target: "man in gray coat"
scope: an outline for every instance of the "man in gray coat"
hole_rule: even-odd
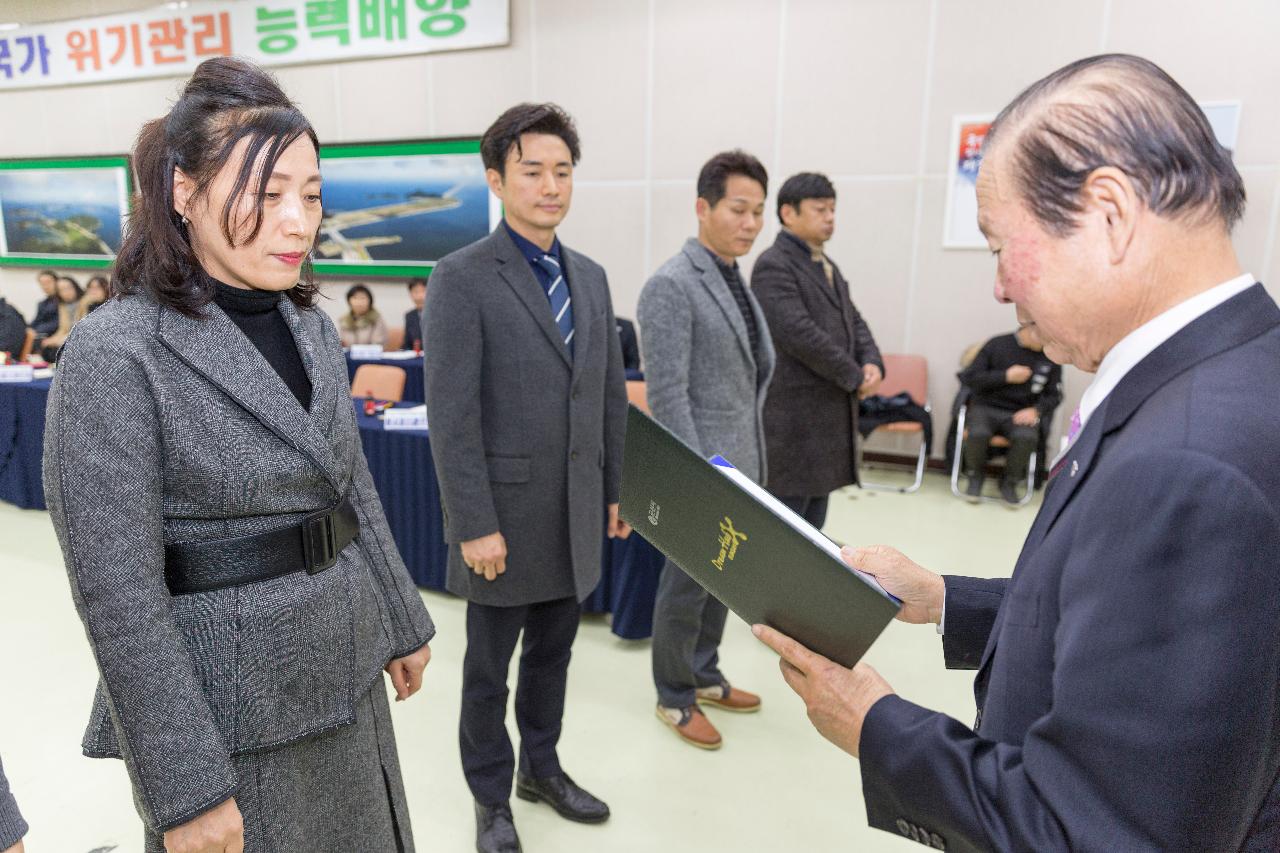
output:
[[[27,832],[28,827],[19,810],[16,802],[9,789],[2,765],[0,763],[0,850],[4,853],[22,853],[23,849],[22,839]]]
[[[824,525],[830,492],[859,480],[856,465],[858,399],[874,393],[883,377],[883,361],[869,327],[850,299],[848,282],[822,249],[835,230],[835,188],[823,174],[801,173],[788,178],[780,187],[776,207],[783,227],[774,244],[760,255],[752,271],[752,289],[766,316],[779,360],[765,407],[764,420],[769,457],[768,487],[780,500],[818,529]]]
[[[768,174],[755,157],[737,150],[717,154],[702,167],[697,184],[698,235],[653,274],[640,295],[638,314],[646,373],[648,402],[654,418],[704,457],[721,454],[752,480],[763,482],[767,468],[762,412],[775,358],[765,317],[741,277],[736,259],[749,252],[762,226]],[[738,712],[758,711],[760,698],[730,685],[718,667],[718,648],[726,621],[727,609],[670,560],[661,575],[654,612],[653,669],[658,695],[657,716],[683,739],[699,748],[716,749],[721,745],[720,735],[701,711],[699,702]]]
[[[568,819],[595,824],[610,816],[606,805],[576,785],[562,770],[557,755],[570,655],[583,601],[599,582],[604,534],[625,536],[630,530],[617,518],[626,404],[624,371],[608,285],[603,268],[559,243],[555,230],[569,209],[579,146],[572,120],[556,106],[523,104],[506,111],[486,132],[480,145],[489,186],[504,204],[505,221],[488,237],[442,259],[433,272],[425,311],[431,354],[426,363],[426,400],[449,550],[448,590],[468,600],[460,742],[464,772],[476,803],[478,850],[518,851],[519,843],[508,804],[516,761],[505,726],[508,667],[520,632],[524,633],[515,706],[521,741],[517,796],[546,802]]]

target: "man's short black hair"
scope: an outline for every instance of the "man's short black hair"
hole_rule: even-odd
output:
[[[481,141],[481,156],[485,168],[495,170],[505,176],[505,162],[513,147],[519,156],[521,152],[520,137],[527,133],[553,135],[563,140],[570,152],[572,164],[576,165],[580,158],[580,147],[578,134],[573,119],[560,107],[553,103],[522,103],[505,111],[485,132]]]
[[[1026,88],[997,116],[983,143],[985,153],[1008,144],[1012,174],[1029,209],[1046,229],[1062,237],[1072,232],[1082,208],[1081,190],[1092,171],[1108,165],[1125,172],[1151,212],[1167,218],[1216,219],[1229,230],[1243,215],[1246,197],[1242,178],[1197,103],[1176,81],[1154,63],[1133,55],[1107,54],[1075,61]]]
[[[808,199],[836,199],[835,187],[824,174],[809,172],[802,172],[788,178],[780,187],[777,199],[777,213],[779,222],[783,222],[781,212],[783,205],[790,205],[798,214],[801,201]]]
[[[46,269],[40,271],[37,275],[37,280],[38,280],[46,276],[49,276],[55,279],[55,283],[58,277],[57,273],[52,270]]]
[[[423,286],[425,289],[427,286],[427,280],[424,278],[410,278],[407,283],[407,290],[411,292],[413,288],[419,285]]]
[[[757,158],[739,149],[717,153],[706,162],[700,171],[697,182],[697,196],[705,200],[713,207],[725,197],[728,178],[733,175],[741,175],[760,183],[763,192],[767,195],[768,178],[766,169]]]

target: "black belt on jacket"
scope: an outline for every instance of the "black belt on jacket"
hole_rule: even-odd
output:
[[[205,542],[171,545],[165,547],[165,581],[171,593],[177,595],[205,592],[262,581],[301,571],[314,575],[333,566],[339,553],[360,534],[359,518],[349,501],[344,499],[337,507],[312,514],[299,523],[261,534]]]

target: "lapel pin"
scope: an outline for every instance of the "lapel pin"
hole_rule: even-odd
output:
[[[1070,473],[1070,477],[1074,477],[1078,471],[1079,467],[1078,465],[1078,461],[1073,460]]]

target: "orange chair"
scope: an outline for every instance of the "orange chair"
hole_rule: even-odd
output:
[[[402,401],[407,372],[403,368],[387,365],[364,364],[358,368],[351,382],[352,397],[361,399],[371,396],[376,400],[396,402]]]
[[[629,380],[625,383],[629,402],[646,414],[651,414],[650,410],[647,403],[647,389],[646,382],[642,380]]]
[[[404,344],[405,330],[403,326],[390,327],[388,331],[387,340],[383,350],[390,351],[401,350]]]
[[[887,354],[883,356],[885,367],[885,377],[876,393],[885,397],[890,397],[906,392],[916,404],[931,412],[928,396],[928,365],[924,356],[904,354]],[[860,477],[861,487],[866,489],[904,493],[914,493],[921,487],[928,454],[923,425],[916,422],[903,421],[883,424],[871,433],[883,432],[917,434],[919,443],[914,482],[909,487],[870,482]],[[858,443],[858,467],[861,472],[864,440]]]
[[[36,333],[32,328],[27,328],[25,335],[25,339],[17,358],[17,361],[22,362],[26,360],[30,355],[35,341]]]

